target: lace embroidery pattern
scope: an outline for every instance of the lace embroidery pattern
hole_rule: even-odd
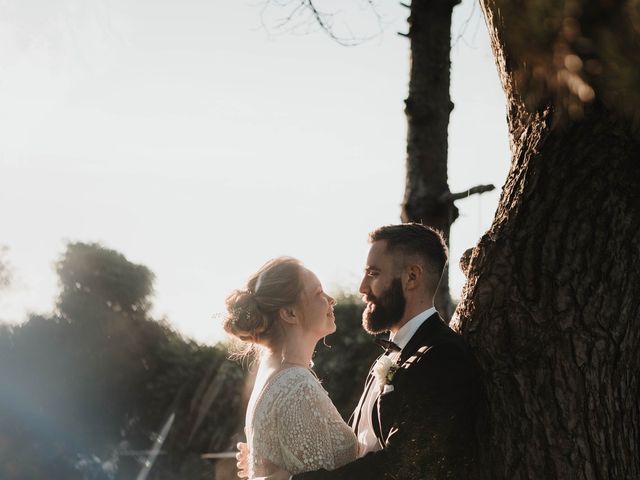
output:
[[[253,408],[249,407],[247,419],[247,437],[250,451],[249,462],[249,478],[270,475],[278,466],[294,474],[315,470],[321,468],[332,470],[357,458],[357,441],[353,432],[340,416],[333,404],[315,376],[309,370],[299,367],[292,367],[277,373],[266,385],[256,400]]]

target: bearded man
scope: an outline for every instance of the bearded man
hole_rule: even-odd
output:
[[[295,480],[414,479],[466,479],[474,460],[475,431],[482,390],[479,368],[462,337],[449,328],[434,308],[434,298],[447,261],[447,247],[441,235],[429,227],[415,223],[383,226],[369,234],[370,247],[363,277],[359,290],[367,304],[363,314],[363,327],[371,334],[389,333],[389,339],[379,340],[386,352],[375,362],[368,375],[363,393],[349,423],[358,439],[359,459],[333,470],[318,470],[289,476],[284,470],[266,478],[272,480],[291,478]]]

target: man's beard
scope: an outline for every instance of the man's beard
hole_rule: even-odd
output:
[[[392,326],[399,322],[403,315],[405,310],[406,302],[403,292],[401,279],[399,277],[392,280],[390,287],[378,297],[371,295],[367,295],[367,305],[363,313],[362,320],[363,328],[369,333],[376,334],[389,331]]]

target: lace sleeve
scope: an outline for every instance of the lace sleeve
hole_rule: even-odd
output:
[[[279,399],[275,418],[279,419],[276,428],[280,451],[286,470],[292,473],[299,473],[324,468],[330,470],[354,460],[357,455],[357,442],[354,434],[342,419],[327,394],[316,379],[306,371],[306,375],[284,394]]]

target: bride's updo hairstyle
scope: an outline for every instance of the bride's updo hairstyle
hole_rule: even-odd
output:
[[[250,277],[244,289],[234,291],[226,299],[227,312],[223,326],[225,331],[251,346],[258,344],[270,347],[277,345],[280,335],[280,328],[278,320],[279,310],[284,307],[294,306],[298,301],[303,288],[301,276],[302,264],[296,259],[289,257],[279,257],[269,261]]]

